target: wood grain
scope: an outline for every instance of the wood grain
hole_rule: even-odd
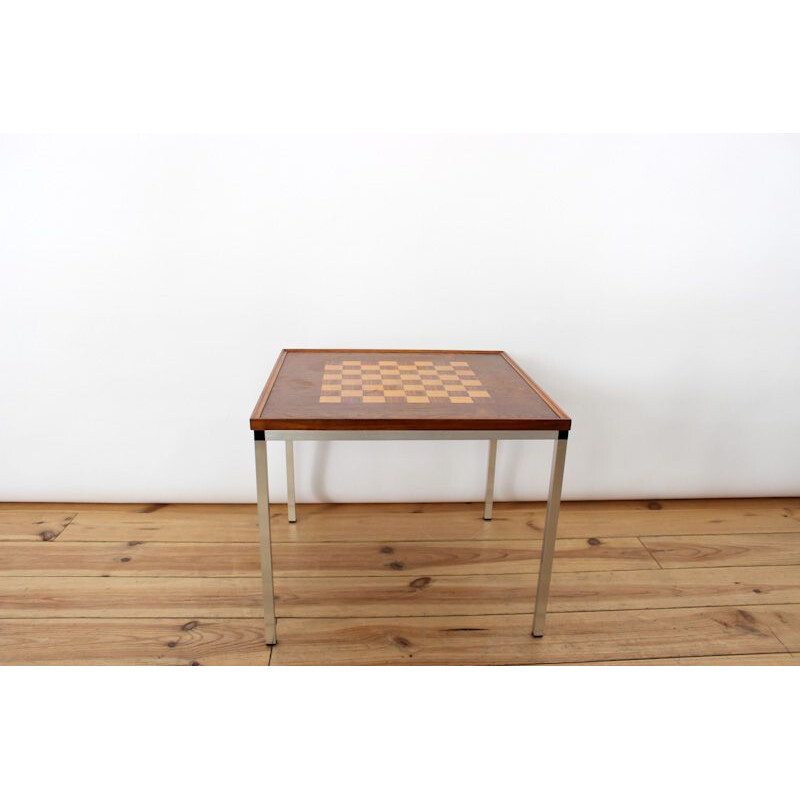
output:
[[[126,577],[110,578],[88,577],[9,577],[0,579],[0,618],[115,617],[241,617],[260,618],[263,614],[260,578],[171,578],[167,579]]]
[[[800,666],[800,654],[796,653],[776,652],[760,654],[686,657],[605,661],[579,662],[575,665],[600,666]]]
[[[332,543],[304,542],[279,542],[273,545],[273,562],[276,576],[334,577],[396,575],[486,575],[516,573],[533,575],[538,569],[541,540],[523,541],[492,542],[354,542]],[[0,576],[71,576],[232,577],[261,575],[258,543],[219,543],[114,541],[110,542],[60,541],[57,547],[52,543],[18,542],[4,544],[0,561]],[[577,571],[643,569],[658,569],[658,565],[638,539],[617,539],[563,540],[557,544],[556,571]]]
[[[528,615],[387,618],[373,619],[282,619],[278,621],[277,642],[272,657],[272,664],[471,664],[552,664],[598,660],[786,652],[756,608],[722,608],[626,611],[548,615],[548,632],[541,640],[530,637]]]
[[[260,417],[276,379],[280,371],[287,354],[287,349],[282,349],[275,363],[264,387],[258,399],[251,415],[252,419]]]
[[[800,565],[800,533],[780,533],[740,534],[735,535],[642,537],[641,541],[662,567],[669,568],[712,566],[771,565]]]
[[[0,508],[0,542],[17,541],[27,542],[40,541],[51,541],[57,538],[73,520],[75,513],[62,509],[39,509],[29,508],[16,509]]]
[[[283,577],[321,577],[462,575],[484,576],[507,574],[526,574],[530,580],[538,570],[541,539],[532,539],[530,543],[517,540],[503,541],[480,541],[376,542],[324,543],[302,542],[278,542],[273,549],[277,575]],[[658,569],[658,565],[636,538],[603,540],[565,540],[557,543],[554,571],[576,572],[615,569]]]
[[[56,581],[46,577],[10,577],[0,580],[0,617],[198,616],[252,617],[261,615],[261,589],[259,578],[134,578],[63,577]],[[534,594],[531,575],[493,575],[490,581],[482,576],[318,578],[275,578],[277,616],[281,617],[353,617],[530,613]],[[746,567],[681,570],[638,570],[614,572],[557,573],[553,578],[549,608],[553,611],[586,611],[770,603],[800,603],[800,567]]]
[[[481,576],[429,576],[416,578],[401,576],[350,578],[297,578],[276,580],[276,608],[279,617],[362,617],[526,613],[531,612],[534,596],[534,584],[529,575],[495,575],[489,580]],[[548,607],[550,611],[589,611],[773,603],[800,603],[800,567],[732,567],[726,568],[559,573],[553,575]]]
[[[273,663],[428,663],[797,664],[800,651],[800,501],[797,497],[729,500],[653,500],[564,503],[546,637],[536,641],[529,634],[544,504],[498,503],[494,522],[482,521],[482,503],[440,504],[300,505],[297,525],[287,524],[284,506],[272,506],[279,642],[272,652]],[[255,505],[8,503],[0,505],[0,664],[265,664],[271,655],[263,640]]]
[[[113,577],[119,576],[154,577],[254,577],[260,575],[259,549],[256,543],[249,544],[233,542],[224,543],[162,542],[98,542],[71,541],[54,543],[19,542],[4,544],[0,561],[0,576],[33,577]]]
[[[800,604],[767,604],[759,606],[748,606],[746,610],[757,618],[760,624],[766,625],[782,646],[776,652],[783,651],[788,654],[791,660],[786,663],[796,664],[800,658]]]
[[[258,542],[258,529],[255,505],[230,506],[218,505],[153,505],[118,511],[105,507],[78,511],[72,523],[77,527],[60,541],[182,542]],[[277,523],[278,512],[285,509],[276,507],[272,511]]]
[[[496,503],[492,522],[482,520],[483,503],[384,504],[300,504],[296,524],[288,524],[285,505],[271,505],[272,541],[297,542],[473,540],[532,540],[542,536],[545,512],[544,503]],[[708,535],[785,532],[800,533],[800,504],[795,498],[737,503],[689,501],[651,501],[652,510],[644,502],[612,501],[603,506],[597,503],[563,502],[558,533],[560,540],[649,536]],[[61,541],[129,541],[258,542],[255,505],[229,505],[200,505],[132,506],[117,511],[106,507],[76,508],[74,519],[59,537]]]
[[[786,605],[780,606],[766,606],[763,610],[764,617],[775,635],[787,649],[793,652],[800,652],[800,605]]]
[[[504,351],[498,353],[533,391],[537,393],[558,417],[565,418],[569,417],[557,403],[536,383],[532,379],[522,368],[519,364],[515,361]]]
[[[8,665],[149,665],[268,665],[270,647],[265,644],[261,620],[235,619],[195,619],[185,617],[173,619],[145,619],[129,618],[107,619],[0,619],[0,663]]]

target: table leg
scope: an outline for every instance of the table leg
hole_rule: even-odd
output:
[[[296,522],[295,484],[294,475],[294,465],[293,442],[290,438],[285,441],[286,451],[286,464],[287,486],[287,499],[288,521],[292,523]]]
[[[489,449],[484,510],[483,518],[487,521],[492,520],[493,499],[495,472],[497,445],[497,439],[489,439]]]
[[[554,445],[550,483],[536,596],[532,636],[537,637],[543,636],[556,537],[568,435],[568,431],[560,431]]]
[[[265,635],[267,644],[276,644],[276,621],[274,607],[274,597],[269,506],[268,468],[267,450],[264,431],[254,431],[257,490],[258,517],[260,541],[261,571],[263,595]]]

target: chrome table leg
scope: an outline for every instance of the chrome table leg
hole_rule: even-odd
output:
[[[263,596],[265,635],[267,644],[276,644],[276,620],[275,616],[269,507],[268,470],[267,450],[264,431],[254,431],[258,510],[258,518],[260,541],[261,569]]]
[[[296,522],[295,484],[294,475],[294,465],[293,442],[290,438],[285,441],[286,455],[287,494],[288,521],[292,523]]]
[[[545,621],[558,521],[568,435],[568,431],[560,431],[554,445],[551,475],[538,579],[532,635],[540,638],[544,632]]]
[[[492,520],[493,499],[495,472],[497,445],[497,439],[489,439],[489,449],[484,510],[483,518],[487,521]]]

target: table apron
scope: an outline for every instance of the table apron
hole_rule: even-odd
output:
[[[267,441],[295,441],[310,440],[319,441],[342,440],[380,441],[403,440],[554,440],[559,437],[559,431],[546,430],[339,430],[268,430],[263,432]]]

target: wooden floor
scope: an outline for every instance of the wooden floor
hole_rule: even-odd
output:
[[[288,524],[283,506],[272,507],[279,644],[270,650],[263,641],[256,518],[254,506],[0,504],[0,664],[560,664],[579,663],[800,665],[800,498],[743,500],[586,502],[563,504],[545,638],[532,639],[530,629],[544,505],[496,504],[493,522],[482,521],[482,504],[299,505],[297,524]]]

